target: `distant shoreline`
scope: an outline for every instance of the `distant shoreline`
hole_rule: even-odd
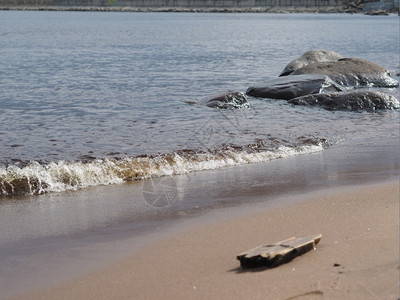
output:
[[[253,7],[233,7],[229,8],[225,7],[203,7],[205,8],[197,7],[145,7],[123,6],[58,6],[36,5],[19,5],[17,6],[7,5],[0,6],[0,10],[32,11],[93,11],[116,12],[176,12],[199,13],[352,13],[362,13],[362,11],[341,6],[329,7]]]

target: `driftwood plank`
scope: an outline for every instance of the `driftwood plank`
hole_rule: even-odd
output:
[[[301,238],[295,238],[295,237],[272,244],[260,246],[242,253],[237,256],[237,258],[240,262],[242,268],[267,267],[272,268],[288,262],[294,258],[303,254],[315,248],[315,246],[321,239],[323,235],[320,234],[310,236]]]

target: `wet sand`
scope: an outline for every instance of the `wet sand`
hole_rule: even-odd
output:
[[[253,205],[253,210],[242,213],[227,211],[225,220],[201,222],[196,226],[187,227],[156,238],[145,246],[98,270],[52,287],[24,294],[16,299],[397,299],[399,288],[399,181],[393,181],[353,187],[327,189],[300,197],[292,196],[292,203],[268,208],[263,204]],[[323,238],[315,250],[295,259],[291,262],[273,269],[257,269],[243,272],[235,256],[243,251],[262,244],[274,242],[294,236],[300,237],[317,233],[323,234]],[[301,199],[293,203],[294,198]]]
[[[170,207],[155,208],[146,203],[142,193],[145,181],[139,181],[121,185],[98,187],[74,192],[49,194],[2,202],[0,213],[0,299],[52,299],[65,298],[88,299],[97,298],[146,299],[169,298],[235,298],[287,299],[307,292],[305,299],[325,295],[329,299],[368,299],[366,291],[374,286],[371,292],[384,299],[396,299],[398,276],[398,216],[399,184],[398,139],[389,138],[382,142],[357,145],[339,145],[318,153],[268,162],[192,173],[173,177],[177,190],[175,202]],[[276,269],[242,273],[235,255],[243,251],[265,243],[275,242],[294,236],[300,237],[317,233],[325,235],[316,250]],[[351,297],[343,296],[348,289]]]

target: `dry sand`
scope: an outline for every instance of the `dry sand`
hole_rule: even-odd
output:
[[[311,197],[306,201],[259,211],[192,228],[188,228],[160,238],[138,251],[105,268],[61,285],[23,295],[19,299],[287,299],[399,299],[399,182],[374,185]],[[236,254],[262,244],[275,242],[294,236],[300,237],[322,232],[324,237],[315,250],[295,259],[291,262],[273,269],[256,269],[249,271],[240,270]]]

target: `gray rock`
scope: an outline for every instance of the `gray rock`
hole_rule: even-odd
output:
[[[357,58],[345,58],[332,62],[319,62],[310,64],[299,69],[291,73],[291,75],[309,74],[314,73],[327,75],[338,84],[345,86],[357,86],[380,87],[396,87],[399,85],[398,81],[390,77],[390,73],[382,66],[366,60]]]
[[[342,56],[336,52],[324,50],[312,50],[304,53],[303,55],[289,63],[284,69],[279,76],[286,76],[293,72],[294,71],[312,63],[321,62],[336,61],[342,58]]]
[[[328,110],[340,110],[357,111],[364,110],[371,111],[389,109],[400,109],[400,102],[393,96],[378,91],[366,90],[353,90],[353,91],[341,93],[323,94],[319,94],[304,96],[292,99],[287,102],[297,105],[319,106]]]
[[[236,109],[247,108],[251,107],[244,93],[240,92],[227,92],[229,93],[224,93],[219,95],[206,98],[205,98],[201,100],[196,103],[197,104],[213,108],[226,109]]]
[[[289,76],[282,77],[267,81],[256,86],[250,87],[247,89],[246,94],[251,96],[264,98],[283,99],[288,100],[300,96],[319,93],[329,93],[341,91],[345,90],[338,85],[327,76],[318,74],[303,74],[305,75]]]

